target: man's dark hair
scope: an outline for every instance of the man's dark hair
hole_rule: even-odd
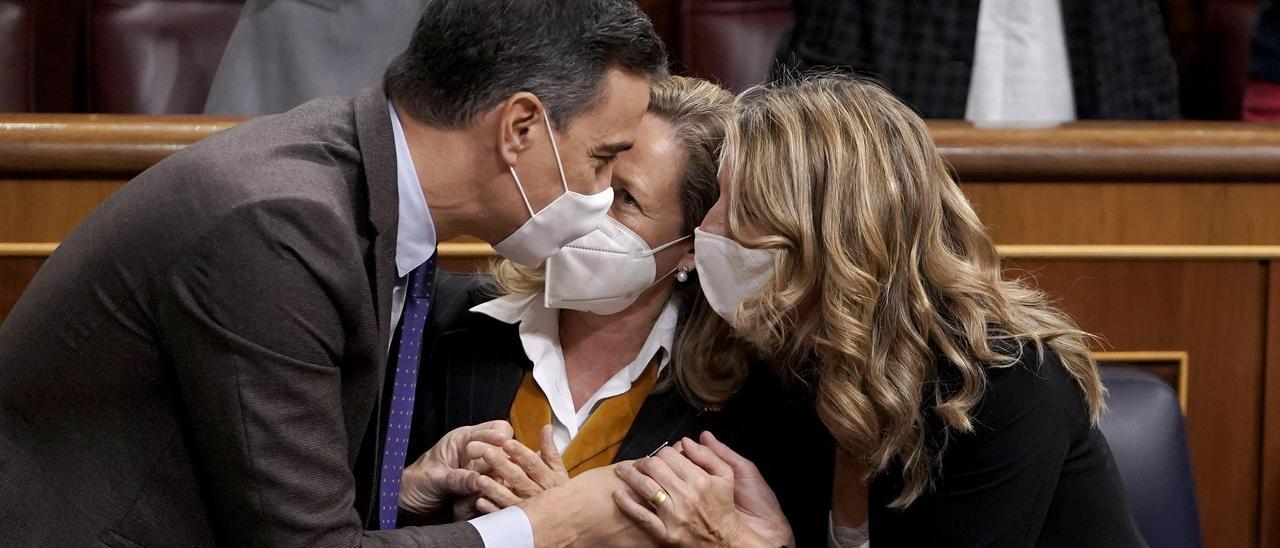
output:
[[[384,75],[384,91],[417,120],[438,127],[456,128],[468,126],[476,117],[517,92],[526,91],[536,95],[545,103],[554,124],[560,127],[591,107],[598,97],[605,72],[614,67],[651,78],[665,77],[667,61],[664,48],[649,19],[632,0],[429,0],[407,49],[392,62]]]

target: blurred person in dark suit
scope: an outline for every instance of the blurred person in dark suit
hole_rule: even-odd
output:
[[[1280,121],[1280,7],[1275,0],[1263,0],[1251,42],[1250,56],[1247,64],[1248,81],[1245,88],[1243,115],[1244,119],[1250,121]]]
[[[627,542],[626,530],[615,526],[607,492],[591,492],[585,480],[470,522],[395,529],[419,359],[428,353],[437,242],[468,234],[482,239],[512,260],[533,265],[601,225],[613,200],[610,185],[614,157],[630,147],[648,102],[650,82],[665,75],[666,54],[647,17],[630,0],[434,0],[424,13],[408,48],[387,69],[382,87],[310,102],[285,114],[257,118],[177,152],[129,182],[72,232],[42,267],[0,330],[0,543],[24,546],[519,546],[550,535]],[[461,468],[463,447],[475,440],[499,443],[512,435],[510,424],[499,421],[453,430],[428,452],[432,481],[417,493],[432,507],[475,492],[478,473]]]
[[[796,0],[794,25],[779,57],[783,67],[793,70],[821,67],[839,68],[877,79],[926,118],[965,119],[977,122],[1061,122],[1076,119],[1172,119],[1178,116],[1177,80],[1159,0],[820,0]]]

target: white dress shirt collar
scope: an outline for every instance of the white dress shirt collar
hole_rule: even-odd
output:
[[[437,238],[430,212],[412,159],[402,127],[393,104],[389,99],[387,103],[390,115],[396,151],[399,213],[398,217],[396,251],[395,257],[398,277],[404,277],[415,268],[423,264],[436,251]]]
[[[638,353],[631,362],[603,384],[580,408],[575,409],[569,387],[567,373],[558,333],[559,310],[545,307],[542,292],[533,295],[520,297],[508,296],[498,298],[472,308],[473,312],[482,313],[508,324],[519,324],[519,335],[526,355],[533,364],[533,377],[547,398],[551,408],[553,432],[557,446],[562,452],[586,422],[600,401],[628,392],[655,356],[659,357],[658,374],[669,364],[674,342],[678,313],[674,301],[667,301]]]

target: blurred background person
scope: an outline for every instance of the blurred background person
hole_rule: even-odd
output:
[[[1178,116],[1177,76],[1159,0],[879,0],[796,0],[794,23],[790,37],[783,42],[780,61],[785,72],[817,67],[841,68],[876,79],[927,118],[964,119],[976,122],[1019,122],[1050,123],[1081,119],[1172,119]]]
[[[1251,41],[1249,61],[1247,67],[1248,80],[1245,87],[1244,98],[1243,118],[1248,121],[1280,121],[1280,7],[1275,0],[1263,0]]]
[[[212,83],[204,110],[208,114],[243,115],[280,113],[317,97],[350,95],[358,90],[379,84],[385,67],[408,43],[420,14],[428,0],[248,0],[231,35]]]

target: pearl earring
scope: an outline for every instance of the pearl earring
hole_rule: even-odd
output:
[[[681,266],[676,273],[675,276],[676,281],[680,283],[684,283],[688,281],[688,273],[690,269],[687,267]]]

